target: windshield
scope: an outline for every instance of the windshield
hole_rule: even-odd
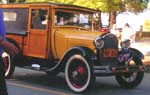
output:
[[[87,29],[92,29],[92,23],[95,23],[92,21],[95,21],[91,18],[93,18],[93,14],[92,13],[78,12],[68,11],[66,12],[59,10],[55,12],[55,25],[58,26],[77,26]]]

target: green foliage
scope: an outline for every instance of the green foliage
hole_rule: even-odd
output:
[[[102,3],[103,1],[105,8],[103,9],[102,7],[102,11],[108,12],[113,11],[123,12],[128,10],[129,11],[135,12],[135,13],[143,11],[147,6],[148,0],[101,0]]]
[[[103,1],[103,5],[101,9],[104,13],[105,12],[109,13],[109,26],[112,27],[113,23],[116,22],[116,16],[117,14],[115,13],[122,13],[120,12],[130,11],[135,13],[142,12],[146,7],[147,9],[147,4],[149,0],[101,0],[102,3]]]
[[[131,11],[137,13],[137,12],[141,12],[147,7],[148,1],[149,0],[125,0],[124,2],[126,5],[126,10]]]
[[[81,6],[90,8],[100,10],[103,12],[107,12],[109,13],[110,11],[114,11],[123,12],[127,10],[130,11],[135,12],[135,13],[143,11],[147,6],[147,4],[149,0],[14,0],[12,1],[19,2],[24,2],[22,1],[29,2],[57,2],[69,4]],[[7,1],[11,1],[13,0],[9,0]]]
[[[48,0],[25,0],[25,2],[46,2],[50,0]]]

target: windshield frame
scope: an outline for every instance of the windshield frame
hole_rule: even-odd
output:
[[[94,30],[94,26],[93,25],[95,21],[94,18],[94,14],[97,12],[91,12],[79,10],[64,9],[55,9],[54,14],[54,27],[76,27],[77,29],[77,27],[82,29],[89,30]],[[74,16],[77,15],[82,15],[80,14],[87,16],[88,18],[88,22],[90,22],[89,26],[87,25],[83,25],[83,26],[79,24],[80,25],[77,25],[73,24],[75,25],[72,24],[68,25],[70,24],[62,25],[57,25],[58,21],[59,23],[57,15],[58,12],[67,13],[65,14],[69,13],[67,14],[73,14]]]

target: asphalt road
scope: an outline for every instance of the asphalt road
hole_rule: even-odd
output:
[[[9,95],[149,95],[150,91],[150,73],[145,73],[145,76],[141,84],[137,87],[133,89],[124,89],[119,86],[114,77],[98,77],[96,80],[95,86],[85,93],[83,94],[78,94],[74,93],[68,88],[66,82],[65,84],[65,79],[63,74],[59,74],[58,76],[52,77],[47,76],[44,72],[40,72],[32,70],[20,68],[16,68],[16,69],[12,78],[7,80],[8,91]]]

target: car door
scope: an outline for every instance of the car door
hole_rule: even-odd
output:
[[[47,44],[48,30],[48,20],[49,8],[47,7],[32,7],[31,9],[30,7],[29,15],[30,19],[29,17],[29,25],[28,30],[29,28],[28,35],[28,55],[33,57],[44,58],[46,57],[47,48]]]

